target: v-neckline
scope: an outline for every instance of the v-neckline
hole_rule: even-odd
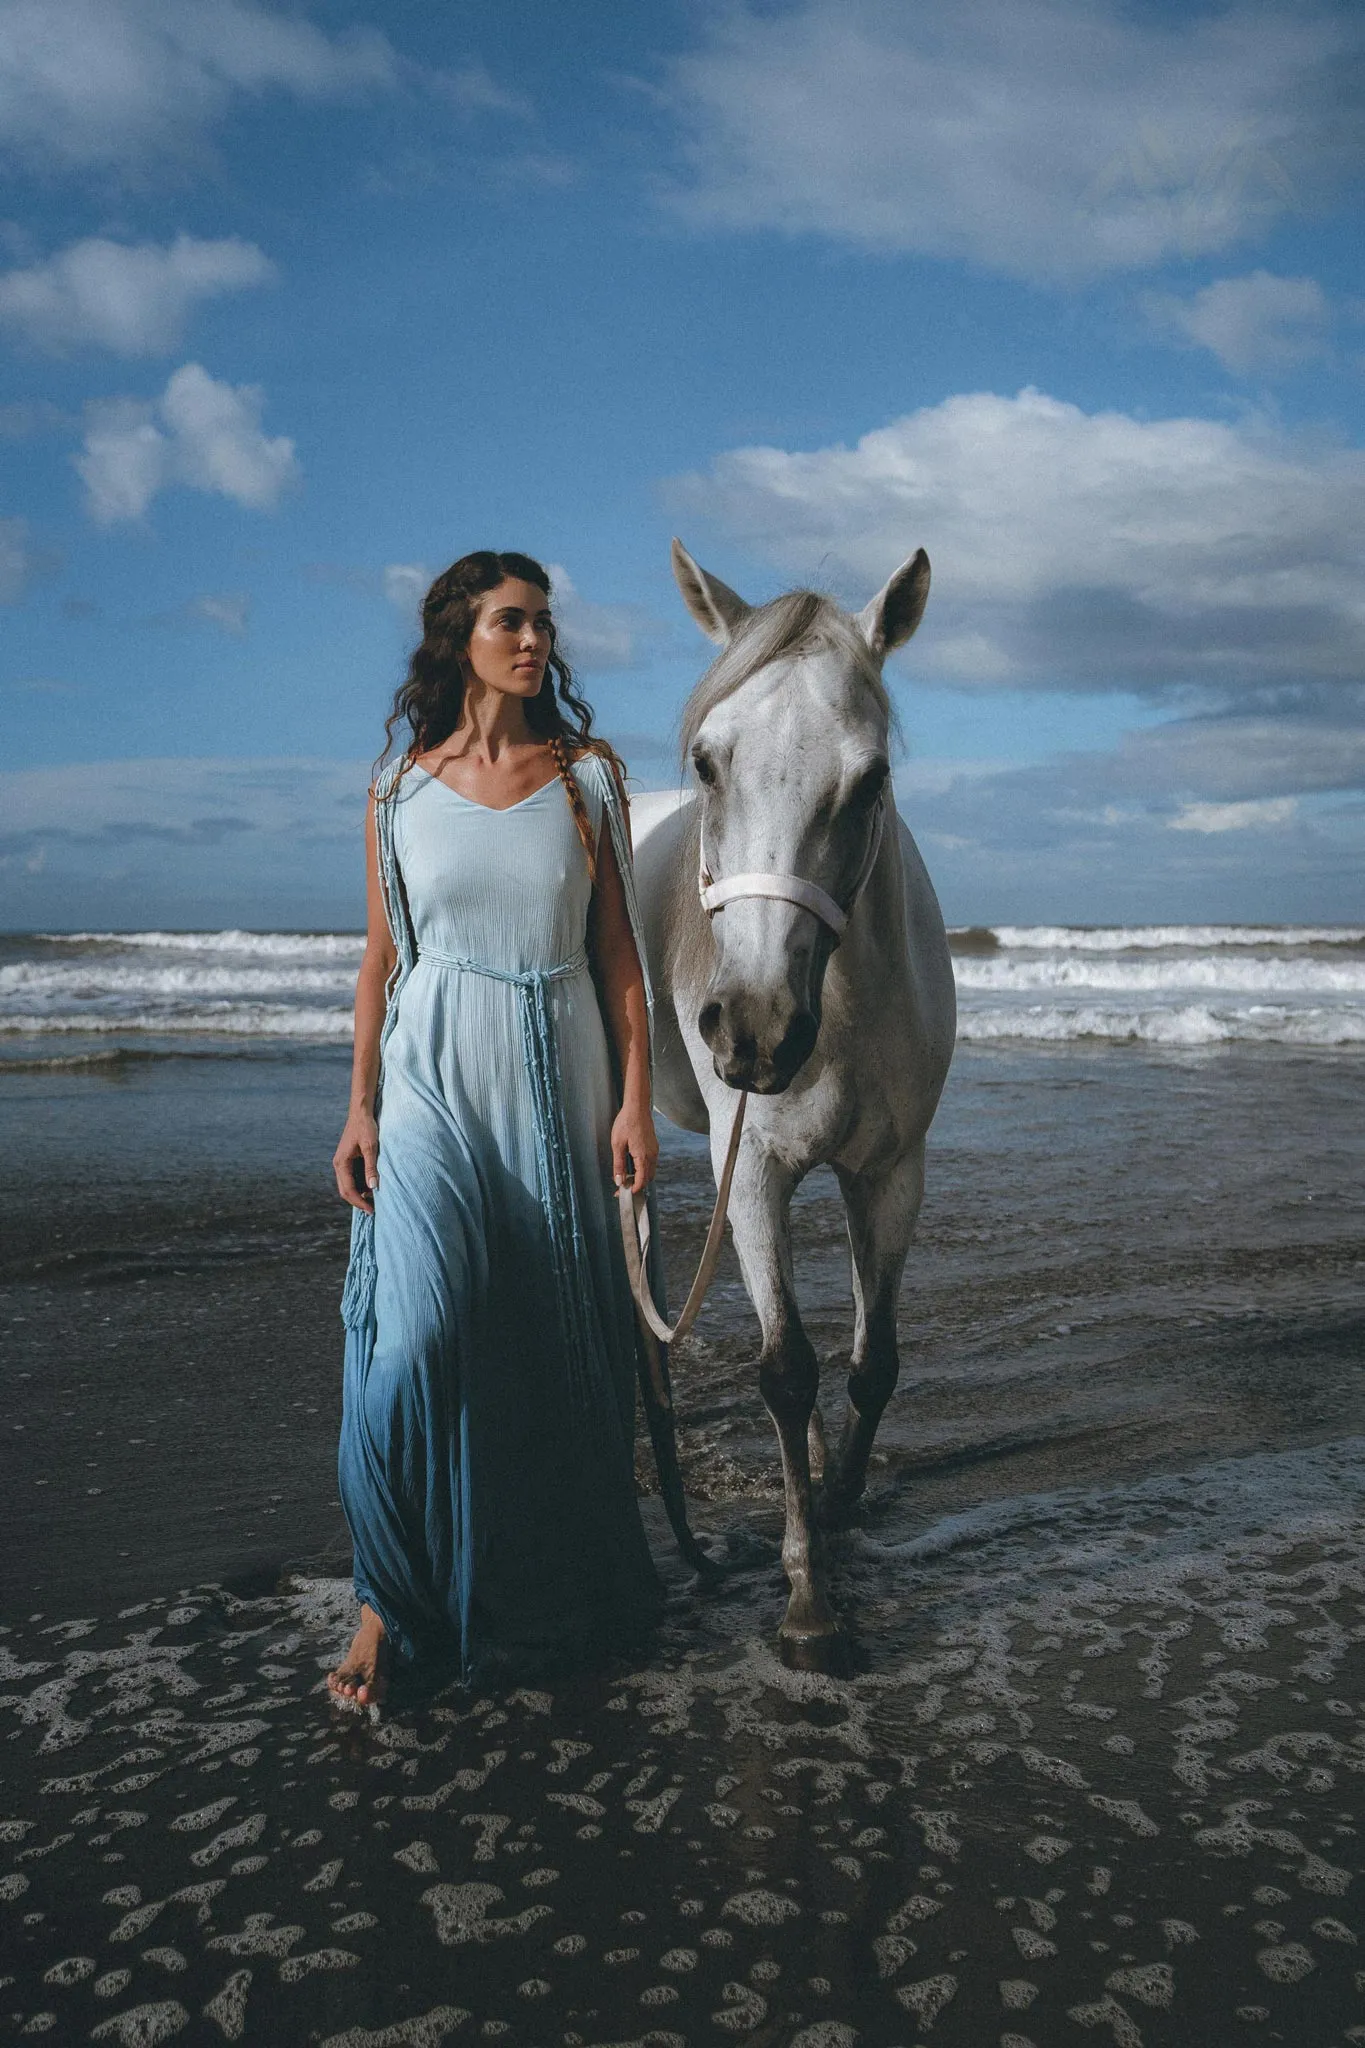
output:
[[[508,806],[494,806],[485,804],[464,794],[414,761],[411,765],[430,782],[440,787],[459,801],[496,816],[509,814],[521,808],[543,792],[560,779],[557,772],[523,798]]]

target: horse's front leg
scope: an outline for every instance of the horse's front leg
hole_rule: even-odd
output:
[[[838,1445],[827,1463],[822,1486],[822,1520],[833,1526],[845,1516],[864,1491],[868,1464],[878,1424],[897,1383],[899,1368],[896,1328],[897,1305],[906,1256],[924,1192],[924,1140],[899,1157],[889,1172],[876,1177],[839,1173],[846,1208],[853,1267],[855,1330],[847,1387],[847,1407]]]
[[[777,1434],[783,1469],[785,1517],[782,1560],[791,1591],[779,1636],[783,1661],[798,1668],[824,1671],[839,1667],[843,1640],[819,1577],[807,1435],[818,1392],[818,1360],[801,1324],[795,1293],[790,1244],[789,1207],[797,1176],[745,1134],[731,1194],[730,1219],[744,1279],[761,1324],[760,1389]]]

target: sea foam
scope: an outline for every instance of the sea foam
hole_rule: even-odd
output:
[[[968,1044],[1127,1044],[1184,1049],[1243,1044],[1346,1050],[1365,1044],[1365,926],[1175,925],[1092,927],[1002,925],[951,932],[961,1041]],[[353,987],[365,940],[353,933],[258,932],[235,929],[212,932],[87,932],[0,939],[0,1040],[86,1034],[127,1043],[218,1037],[236,1046],[342,1042],[350,1036]]]
[[[1188,950],[1243,947],[1365,946],[1365,926],[1229,925],[1204,924],[1094,927],[1049,925],[977,927],[976,931],[988,931],[1002,948],[1054,951],[1106,952],[1178,948]]]

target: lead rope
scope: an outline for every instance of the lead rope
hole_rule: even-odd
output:
[[[670,1344],[685,1336],[693,1325],[708,1292],[719,1258],[731,1185],[742,1131],[749,1091],[740,1091],[703,1253],[682,1310],[672,1327],[659,1315],[645,1274],[651,1233],[646,1194],[621,1186],[617,1192],[619,1218],[629,1279],[637,1312],[646,1329],[661,1343]],[[665,1407],[671,1405],[665,1388],[655,1385]]]
[[[732,1180],[742,1131],[748,1090],[740,1092],[707,1236],[699,1266],[680,1315],[672,1327],[661,1317],[653,1300],[646,1273],[651,1241],[651,1227],[646,1194],[624,1187],[618,1188],[618,1212],[629,1282],[636,1310],[646,1335],[667,1346],[688,1333],[702,1306],[718,1264]],[[556,733],[548,742],[588,859],[590,878],[596,882],[595,848],[563,739]],[[660,1409],[671,1411],[671,1396],[666,1374],[654,1346],[647,1342],[650,1384]]]

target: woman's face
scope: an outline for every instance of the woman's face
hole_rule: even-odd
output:
[[[510,577],[482,597],[465,656],[468,671],[483,684],[510,695],[533,699],[541,688],[551,647],[551,616],[547,594],[535,584]]]

